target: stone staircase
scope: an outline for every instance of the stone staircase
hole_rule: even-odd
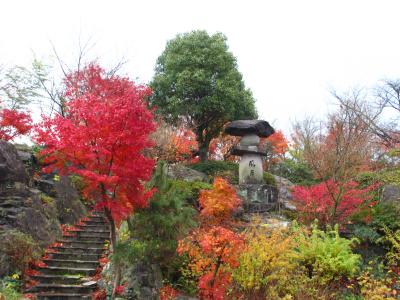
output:
[[[26,290],[25,292],[36,296],[38,300],[58,300],[92,299],[92,293],[97,288],[97,284],[93,277],[99,269],[100,265],[99,260],[104,252],[106,243],[109,239],[110,231],[109,226],[104,216],[100,213],[91,213],[90,215],[64,233],[62,238],[55,243],[47,250],[42,262],[35,267],[35,271],[29,277],[29,281],[34,282],[34,286]]]

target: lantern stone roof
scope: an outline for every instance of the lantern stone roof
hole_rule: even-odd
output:
[[[230,135],[237,136],[244,136],[250,134],[254,134],[260,137],[267,137],[271,135],[275,132],[274,128],[266,121],[262,120],[237,120],[229,123],[225,128],[225,133]]]

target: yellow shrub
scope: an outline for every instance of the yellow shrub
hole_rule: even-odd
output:
[[[390,283],[388,279],[377,279],[370,275],[368,271],[364,271],[357,279],[360,287],[361,294],[365,299],[370,300],[382,300],[380,299],[397,300],[391,296],[392,289],[389,287]]]
[[[299,268],[294,262],[295,253],[293,252],[294,242],[293,237],[289,235],[287,230],[281,229],[276,229],[270,232],[266,228],[258,227],[254,227],[246,232],[246,247],[239,258],[239,267],[233,270],[233,277],[240,290],[254,299],[259,295],[264,295],[270,297],[269,299],[291,299],[290,295],[295,293],[292,278]]]

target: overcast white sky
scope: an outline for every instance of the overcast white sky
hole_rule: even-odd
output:
[[[257,101],[257,107],[261,118],[272,121],[277,129],[290,130],[290,121],[308,114],[323,115],[332,99],[329,95],[329,87],[343,91],[354,86],[370,86],[385,78],[400,78],[400,1],[334,0],[253,1],[213,0],[194,1],[186,0],[143,1],[39,0],[0,0],[0,64],[28,64],[32,57],[32,51],[40,58],[47,58],[51,53],[50,40],[55,44],[62,57],[71,61],[78,47],[79,35],[84,42],[90,37],[97,44],[90,54],[98,57],[106,64],[112,64],[123,56],[130,61],[125,68],[126,73],[138,82],[147,83],[152,77],[156,60],[163,50],[167,41],[177,34],[197,29],[204,29],[211,33],[219,31],[227,36],[230,49],[237,58],[239,67],[246,84],[252,91]]]

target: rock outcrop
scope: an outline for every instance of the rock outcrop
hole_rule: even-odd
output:
[[[86,214],[86,209],[80,200],[79,194],[70,182],[68,178],[62,178],[56,182],[53,175],[38,175],[38,167],[35,163],[34,156],[26,150],[18,150],[13,144],[0,140],[0,234],[6,234],[10,230],[16,230],[28,235],[40,246],[44,247],[53,242],[61,235],[60,223],[74,223]],[[11,266],[0,265],[0,276],[8,272],[11,268]],[[0,248],[0,256],[5,257],[4,249]]]
[[[296,207],[293,201],[291,190],[294,185],[292,182],[285,178],[275,175],[273,175],[275,179],[279,193],[278,194],[278,201],[283,209],[292,210],[296,210]]]
[[[190,182],[199,181],[207,182],[209,180],[208,179],[207,175],[203,173],[198,171],[184,166],[180,164],[176,164],[172,165],[168,165],[168,177],[175,179],[185,180]]]

